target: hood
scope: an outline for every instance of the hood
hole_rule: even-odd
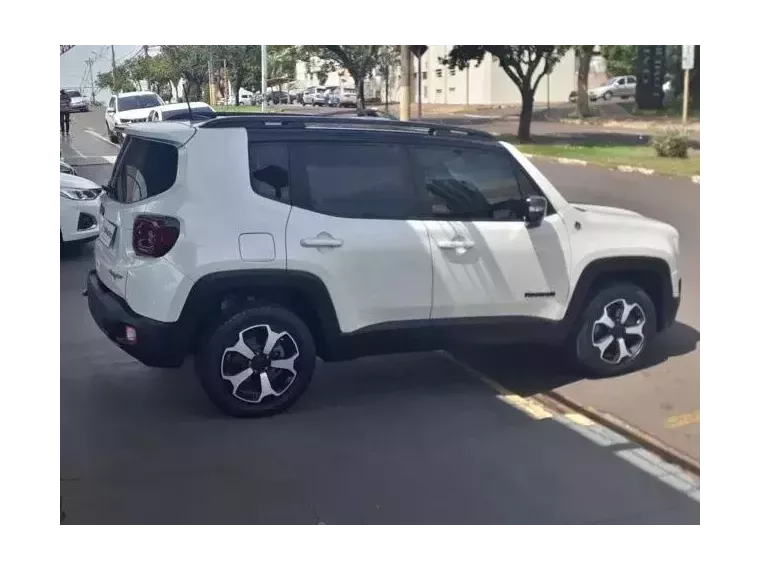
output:
[[[119,119],[126,120],[147,119],[150,113],[149,112],[160,105],[156,105],[158,106],[126,111],[119,111],[118,114]]]
[[[619,208],[602,206],[597,205],[577,204],[573,203],[572,206],[577,209],[583,212],[591,212],[596,214],[600,214],[616,216],[644,218],[645,217],[636,212]]]
[[[80,190],[100,190],[101,186],[87,179],[73,175],[64,173],[60,173],[60,188],[68,188]]]

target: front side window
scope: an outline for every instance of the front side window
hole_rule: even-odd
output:
[[[524,203],[515,170],[509,158],[505,153],[462,148],[429,146],[413,148],[412,152],[417,169],[428,196],[430,212],[435,218],[466,220],[519,220],[523,217]]]
[[[304,206],[311,210],[332,216],[375,219],[407,219],[413,216],[416,208],[413,185],[407,173],[405,151],[400,145],[354,144],[335,143],[331,144],[302,144],[293,146],[293,158],[305,187]]]
[[[138,138],[132,136],[128,137],[119,154],[108,188],[109,196],[120,203],[134,203],[160,194],[172,187],[176,179],[178,163],[178,150],[170,144]]]

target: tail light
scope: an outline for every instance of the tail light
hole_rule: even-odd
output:
[[[178,220],[172,217],[149,215],[138,215],[134,222],[132,243],[134,251],[139,255],[151,257],[162,257],[172,249],[178,239],[180,231],[180,224]]]

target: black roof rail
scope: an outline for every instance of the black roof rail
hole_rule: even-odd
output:
[[[411,121],[407,122],[390,120],[374,121],[364,117],[331,115],[325,116],[303,114],[239,113],[233,113],[225,115],[220,115],[200,124],[199,128],[246,128],[251,129],[296,128],[356,128],[360,130],[390,131],[407,132],[435,136],[439,135],[466,136],[483,139],[494,140],[494,136],[486,132],[457,126]]]

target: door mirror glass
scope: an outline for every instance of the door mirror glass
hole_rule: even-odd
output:
[[[545,197],[541,196],[531,196],[526,199],[525,221],[528,227],[533,227],[538,226],[546,215],[548,207],[548,203]]]

